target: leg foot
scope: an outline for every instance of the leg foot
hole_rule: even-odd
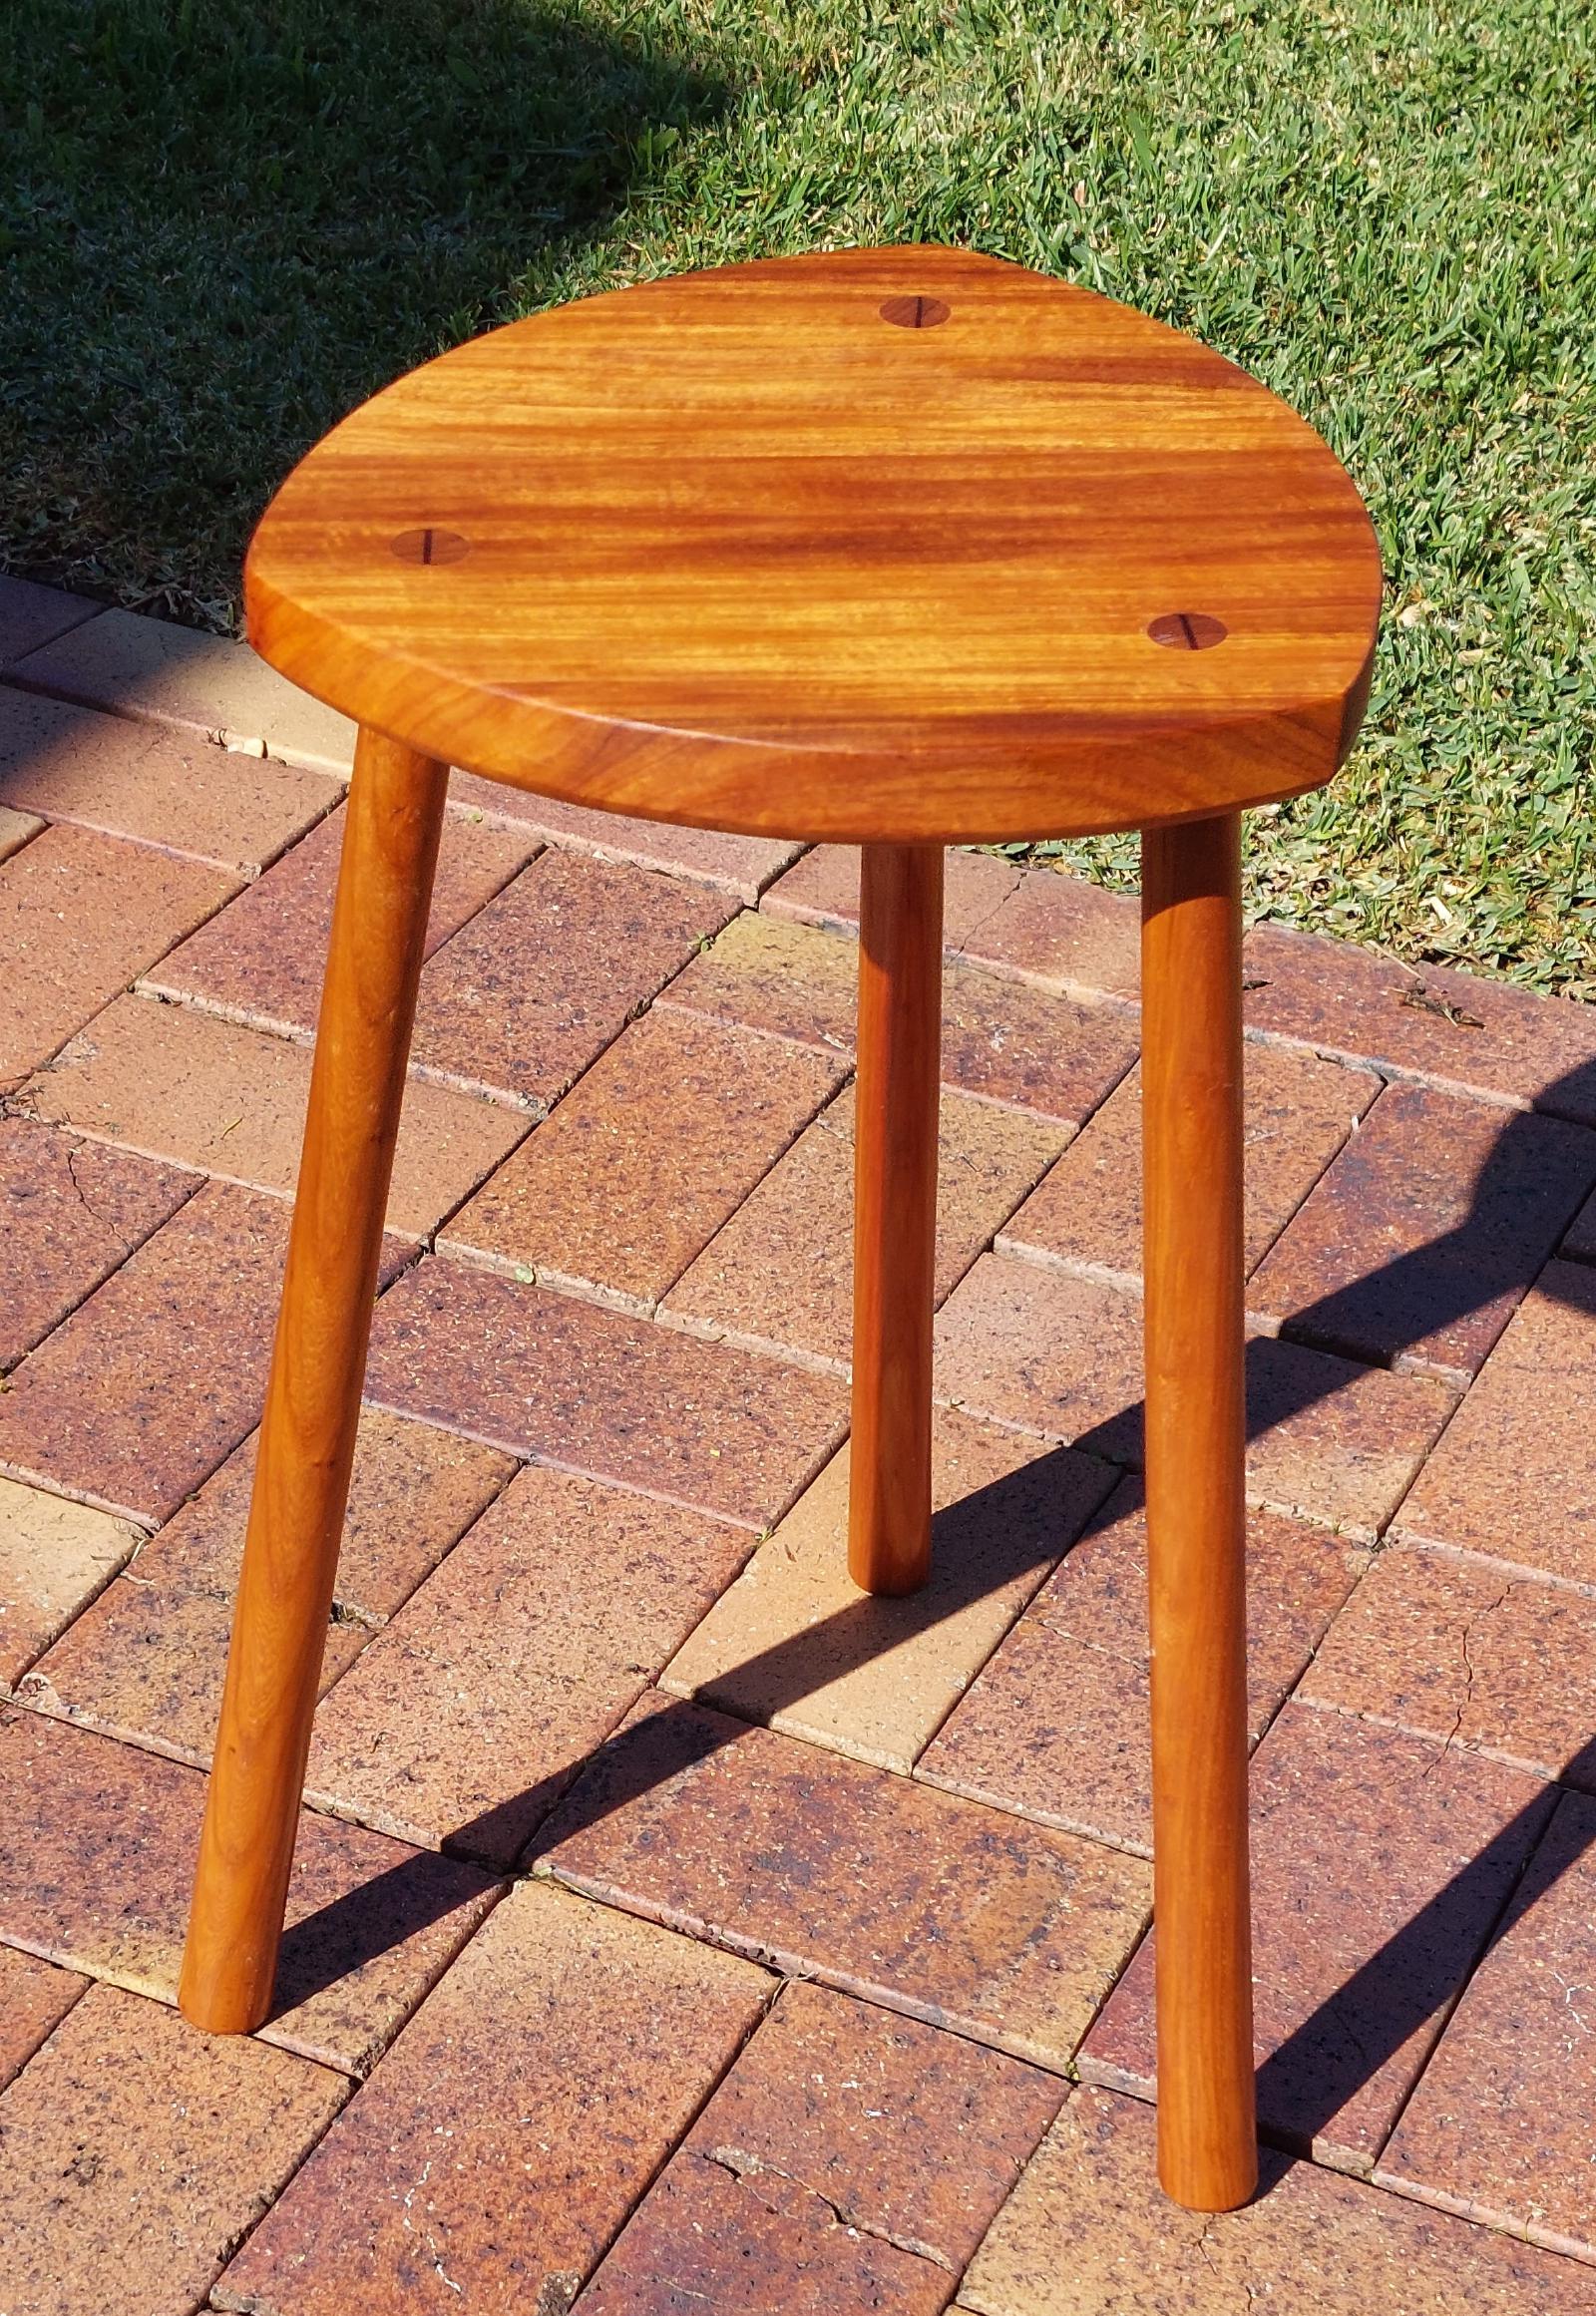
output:
[[[1150,1582],[1160,2179],[1174,2200],[1200,2210],[1231,2209],[1250,2198],[1257,2181],[1248,1859],[1245,1593],[1245,1447],[1239,817],[1230,815],[1144,834],[1143,928],[1146,1340],[1146,1468]]]
[[[353,1453],[379,1253],[447,777],[446,767],[362,729],[352,778],[299,1179],[180,1992],[184,2015],[210,2032],[250,2032],[267,2018]]]
[[[863,847],[856,1121],[854,1322],[849,1568],[855,1584],[876,1594],[909,1594],[924,1582],[930,1567],[931,1372],[941,1035],[941,968],[944,857],[941,847],[872,845]]]

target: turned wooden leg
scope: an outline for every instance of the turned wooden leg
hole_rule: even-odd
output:
[[[363,728],[357,742],[287,1263],[180,1991],[181,2008],[192,2023],[215,2033],[252,2031],[267,2018],[351,1468],[381,1241],[447,779],[446,767]]]
[[[1199,2210],[1228,2210],[1248,2200],[1257,2182],[1248,1857],[1244,1463],[1245,1443],[1239,816],[1229,815],[1143,834],[1143,1091],[1145,1166],[1146,1474],[1150,1585],[1159,2176],[1174,2200]]]
[[[874,1594],[906,1595],[924,1583],[930,1566],[931,1482],[931,1378],[940,1069],[944,855],[941,847],[876,844],[863,847],[856,1119],[854,1321],[849,1567],[854,1583]]]

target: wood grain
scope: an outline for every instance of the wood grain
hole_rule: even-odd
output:
[[[250,2032],[267,2018],[349,1482],[385,1211],[447,782],[446,767],[363,730],[359,737],[350,789],[298,1186],[180,1992],[184,2014],[207,2032]]]
[[[853,1582],[872,1594],[900,1595],[917,1590],[929,1574],[931,1546],[931,1407],[940,1081],[944,853],[939,846],[869,846],[862,855],[855,1155],[855,1244],[849,1562]]]
[[[435,757],[579,804],[734,831],[867,842],[988,842],[1143,826],[1279,798],[1323,783],[1346,753],[1364,708],[1381,589],[1377,544],[1355,489],[1329,450],[1284,403],[1214,352],[1144,316],[1072,285],[971,252],[920,246],[765,261],[639,285],[544,313],[466,344],[381,392],[307,456],[264,515],[246,565],[248,631],[264,657],[315,695]],[[1148,630],[1182,618],[1217,644],[1171,649]]]
[[[1249,1912],[1244,1464],[1245,1435],[1240,855],[1238,820],[1232,815],[1146,834],[1143,844],[1143,1107],[1145,1208],[1146,1471],[1150,1595],[1159,2168],[1167,2192],[1198,2210],[1230,2209],[1250,2198],[1257,2180]]]

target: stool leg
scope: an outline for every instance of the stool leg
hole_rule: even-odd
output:
[[[249,2032],[267,2018],[351,1468],[381,1241],[447,779],[446,767],[363,728],[356,748],[294,1214],[180,1991],[183,2012],[210,2032]]]
[[[1150,1583],[1159,2175],[1174,2200],[1201,2211],[1233,2208],[1249,2198],[1257,2182],[1248,1860],[1244,1465],[1245,1443],[1239,816],[1229,815],[1143,833],[1143,1091],[1145,1170],[1146,1477]]]
[[[874,1594],[902,1595],[918,1589],[929,1573],[931,1509],[931,1376],[940,1070],[944,855],[941,847],[877,844],[863,847],[856,1118],[854,1319],[849,1569],[855,1584]]]

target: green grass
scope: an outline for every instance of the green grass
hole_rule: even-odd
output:
[[[1253,819],[1249,876],[1255,912],[1596,998],[1596,857],[1591,753],[1596,691],[1596,31],[1566,0],[1493,0],[1466,10],[1405,0],[954,1],[598,0],[581,10],[516,0],[21,0],[0,22],[0,252],[1,565],[205,624],[230,625],[242,541],[277,477],[332,420],[387,378],[471,331],[581,291],[698,262],[855,240],[926,237],[973,243],[1104,289],[1205,337],[1294,400],[1347,461],[1372,506],[1390,573],[1388,628],[1365,741],[1332,791]],[[1134,846],[1109,839],[1057,855],[1114,883],[1134,878]]]

